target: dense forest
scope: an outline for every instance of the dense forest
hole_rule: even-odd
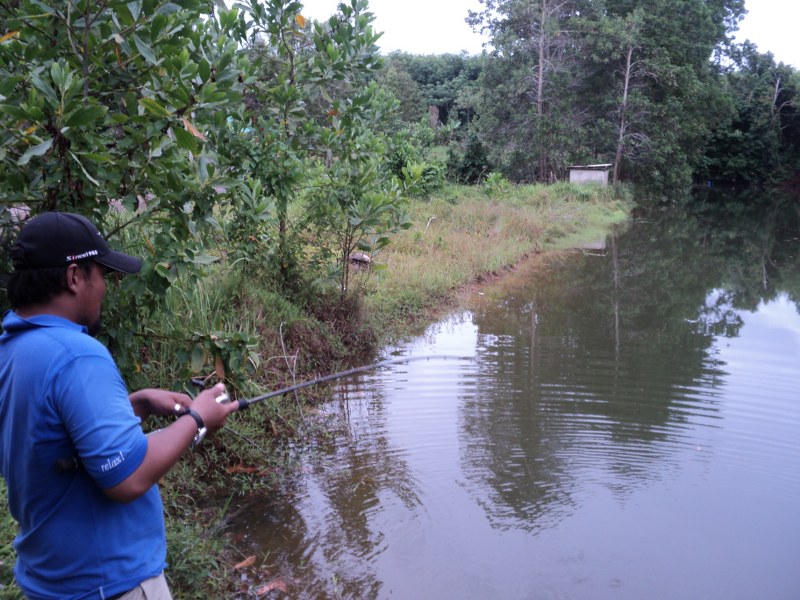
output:
[[[484,11],[471,14],[467,20],[476,29],[489,34],[491,40],[484,55],[415,56],[398,53],[388,56],[379,81],[399,99],[404,119],[426,118],[429,105],[441,124],[459,128],[460,153],[450,172],[471,183],[478,173],[498,170],[514,181],[546,182],[564,178],[569,164],[613,164],[613,179],[647,184],[651,189],[675,189],[693,182],[745,185],[778,182],[794,177],[800,167],[800,75],[790,66],[776,63],[771,54],[760,54],[751,43],[735,44],[730,40],[745,12],[742,0],[661,0],[654,2],[621,1],[483,0]]]

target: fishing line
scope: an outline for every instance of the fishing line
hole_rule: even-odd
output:
[[[320,377],[258,396],[253,398],[236,400],[239,412],[252,405],[274,397],[315,385],[391,365],[420,361],[441,360],[471,360],[473,357],[448,355],[423,355],[425,356],[403,357],[383,360],[372,364],[361,366]],[[76,457],[62,458],[55,461],[55,468],[58,473],[67,473],[75,471],[81,468],[80,460]],[[223,393],[216,399],[218,403],[226,403],[231,401],[227,393]],[[186,413],[188,409],[175,412],[179,416]]]
[[[423,360],[428,361],[437,359],[446,360],[469,360],[473,357],[448,355],[426,355],[424,356],[404,357],[384,360],[379,362],[354,368],[324,376],[274,391],[254,398],[237,400],[239,410],[243,410],[256,403],[314,385],[350,376],[359,373],[368,371],[395,364],[401,364]],[[229,403],[230,399],[226,393],[217,398],[218,403]]]

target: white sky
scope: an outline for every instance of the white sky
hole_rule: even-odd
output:
[[[387,53],[396,50],[417,54],[459,53],[463,49],[472,54],[480,53],[482,40],[465,22],[468,10],[480,10],[481,6],[478,0],[370,0],[370,9],[376,16],[375,29],[384,33],[379,42],[382,52]],[[748,14],[740,25],[737,40],[749,39],[756,44],[760,52],[772,52],[777,62],[784,62],[800,69],[800,42],[797,29],[800,24],[800,0],[745,0]],[[304,7],[302,15],[318,20],[326,19],[335,12],[339,0],[301,0]]]
[[[472,54],[481,53],[481,38],[472,31],[465,21],[469,10],[480,10],[482,4],[477,0],[369,0],[370,11],[375,14],[376,19],[373,25],[377,31],[384,32],[378,43],[383,53],[399,50],[414,54],[429,54],[458,53],[463,49]],[[305,17],[324,21],[335,12],[340,0],[300,0],[304,7],[301,12]]]

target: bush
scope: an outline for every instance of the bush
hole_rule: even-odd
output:
[[[491,197],[496,197],[506,193],[510,190],[511,184],[501,173],[493,172],[486,177],[483,183],[484,189],[487,195]]]
[[[405,191],[409,196],[416,197],[429,198],[431,194],[439,190],[444,186],[445,180],[445,168],[442,164],[422,162],[424,163],[412,163],[403,168],[401,179]]]
[[[476,134],[470,133],[463,148],[458,145],[450,145],[447,167],[447,178],[451,181],[462,184],[473,185],[481,182],[491,170],[491,167],[486,150]]]
[[[433,131],[428,127],[419,126],[412,130],[405,130],[392,138],[385,163],[385,167],[389,174],[395,177],[402,183],[404,191],[408,196],[427,198],[433,193],[441,189],[445,182],[445,166],[427,158],[427,149],[433,141]]]

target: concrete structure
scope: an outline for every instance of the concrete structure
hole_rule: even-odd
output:
[[[573,166],[569,167],[569,179],[570,183],[579,183],[577,184],[592,183],[599,184],[604,186],[608,186],[609,174],[613,164],[597,164],[593,165]]]

